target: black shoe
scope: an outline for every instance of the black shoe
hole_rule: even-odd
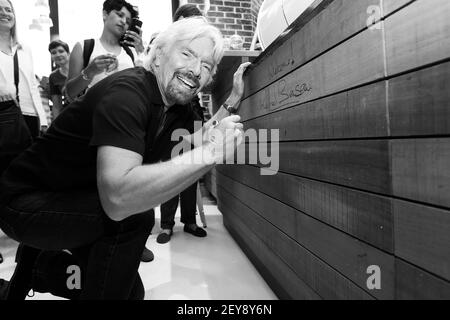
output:
[[[196,228],[195,230],[191,229],[188,225],[185,225],[184,228],[184,232],[190,233],[191,234],[197,237],[201,237],[202,238],[207,236],[207,232],[203,229],[200,227],[196,226]]]
[[[16,258],[17,264],[13,275],[10,281],[9,285],[8,296],[8,300],[25,300],[29,292],[32,288],[32,275],[34,266],[37,258],[41,251],[37,249],[25,246],[21,244],[17,251]]]
[[[150,262],[154,260],[154,255],[152,251],[145,247],[144,248],[141,258],[141,261],[144,262]]]
[[[158,235],[157,239],[157,243],[162,244],[168,243],[171,239],[171,237],[173,233],[172,229],[170,232],[170,234],[164,233],[166,232],[162,232]]]

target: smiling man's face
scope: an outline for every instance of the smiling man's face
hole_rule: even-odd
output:
[[[210,38],[202,37],[189,41],[180,41],[175,43],[169,48],[164,48],[158,51],[157,58],[155,62],[158,67],[158,79],[161,91],[168,105],[179,104],[183,105],[189,103],[205,86],[209,84],[212,78],[212,72],[214,65],[214,60],[213,56],[214,44]]]

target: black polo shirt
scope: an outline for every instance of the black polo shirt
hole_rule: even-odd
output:
[[[155,163],[167,157],[175,143],[171,141],[172,132],[177,129],[191,127],[195,118],[191,106],[174,105],[167,111],[164,128],[157,138],[156,135],[164,110],[164,105],[155,76],[142,68],[133,68],[111,75],[90,89],[85,96],[65,108],[43,137],[38,139],[32,146],[13,161],[0,180],[0,202],[6,203],[16,195],[36,190],[53,191],[61,191],[85,188],[96,188],[96,169],[97,147],[102,146],[111,146],[133,151],[143,156],[145,163]]]

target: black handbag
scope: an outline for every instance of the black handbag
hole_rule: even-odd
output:
[[[18,56],[16,51],[14,58],[14,78],[16,89],[16,101],[12,100],[10,101],[0,102],[0,176],[9,165],[12,160],[31,145],[32,139],[30,132],[19,107],[19,77]]]

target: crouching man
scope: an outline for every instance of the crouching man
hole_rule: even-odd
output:
[[[154,224],[153,208],[177,195],[214,167],[215,163],[224,161],[235,149],[243,128],[239,117],[231,114],[239,104],[243,91],[242,76],[248,64],[243,64],[235,74],[233,91],[224,105],[197,135],[202,138],[185,137],[196,145],[193,150],[166,162],[160,162],[164,155],[170,152],[172,131],[185,127],[195,118],[188,103],[210,83],[223,54],[223,38],[219,31],[202,18],[190,18],[174,23],[155,40],[146,68],[129,69],[110,76],[89,90],[84,97],[72,103],[56,120],[46,134],[13,162],[0,181],[0,226],[6,234],[20,243],[15,272],[9,284],[8,299],[24,299],[31,288],[73,299],[144,299],[144,289],[138,271],[142,250]],[[68,270],[77,270],[79,266],[82,278],[80,287],[68,286]]]

